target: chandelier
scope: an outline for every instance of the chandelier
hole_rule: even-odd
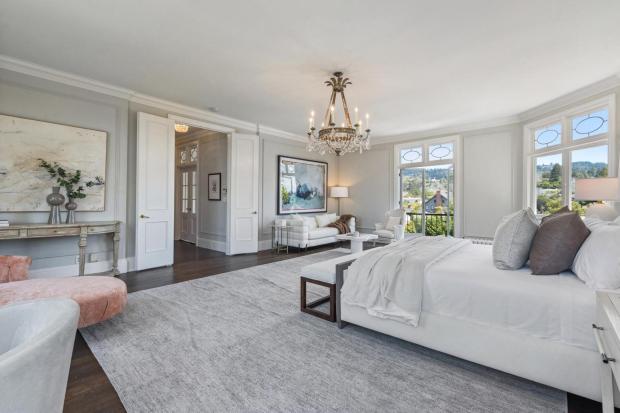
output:
[[[315,126],[314,111],[311,112],[311,116],[309,120],[308,141],[307,147],[308,151],[313,151],[318,152],[322,155],[329,153],[340,156],[346,153],[359,151],[359,154],[370,148],[370,140],[369,115],[366,113],[366,123],[364,128],[362,121],[358,118],[358,108],[354,108],[355,123],[352,123],[344,93],[346,86],[351,84],[348,78],[343,78],[343,72],[335,72],[333,77],[324,83],[333,89],[332,91],[328,107],[322,124],[318,132]],[[343,122],[338,126],[336,120],[336,98],[340,93],[343,111]]]

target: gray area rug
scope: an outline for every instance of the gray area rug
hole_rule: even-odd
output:
[[[334,324],[299,312],[299,288],[298,271],[304,265],[342,255],[334,250],[297,258],[130,294],[127,307],[123,314],[104,323],[81,330],[82,334],[117,391],[128,412],[543,412],[566,411],[566,393],[355,326],[338,330]]]

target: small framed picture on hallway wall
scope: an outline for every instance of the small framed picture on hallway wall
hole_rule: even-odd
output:
[[[221,173],[213,173],[208,175],[208,200],[221,201]]]

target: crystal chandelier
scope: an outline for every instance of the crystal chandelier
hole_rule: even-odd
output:
[[[352,123],[344,93],[346,86],[351,84],[348,78],[343,78],[343,72],[335,72],[333,77],[324,83],[331,87],[332,91],[328,108],[325,114],[324,120],[319,130],[315,129],[314,110],[309,120],[308,141],[307,147],[308,151],[315,151],[323,155],[327,153],[335,154],[340,156],[346,153],[359,151],[359,154],[370,148],[370,140],[369,115],[366,113],[366,123],[364,128],[363,123],[358,117],[358,109],[354,108],[355,124]],[[342,123],[338,127],[335,117],[336,102],[337,94],[340,94],[342,103],[344,118]]]

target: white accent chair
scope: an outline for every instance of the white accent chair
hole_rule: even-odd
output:
[[[70,365],[80,312],[79,305],[71,299],[44,299],[13,304],[0,308],[0,412],[62,412]]]
[[[376,223],[374,233],[380,237],[376,242],[385,243],[389,243],[403,239],[408,217],[404,209],[396,209],[385,212],[385,221],[382,223]]]

